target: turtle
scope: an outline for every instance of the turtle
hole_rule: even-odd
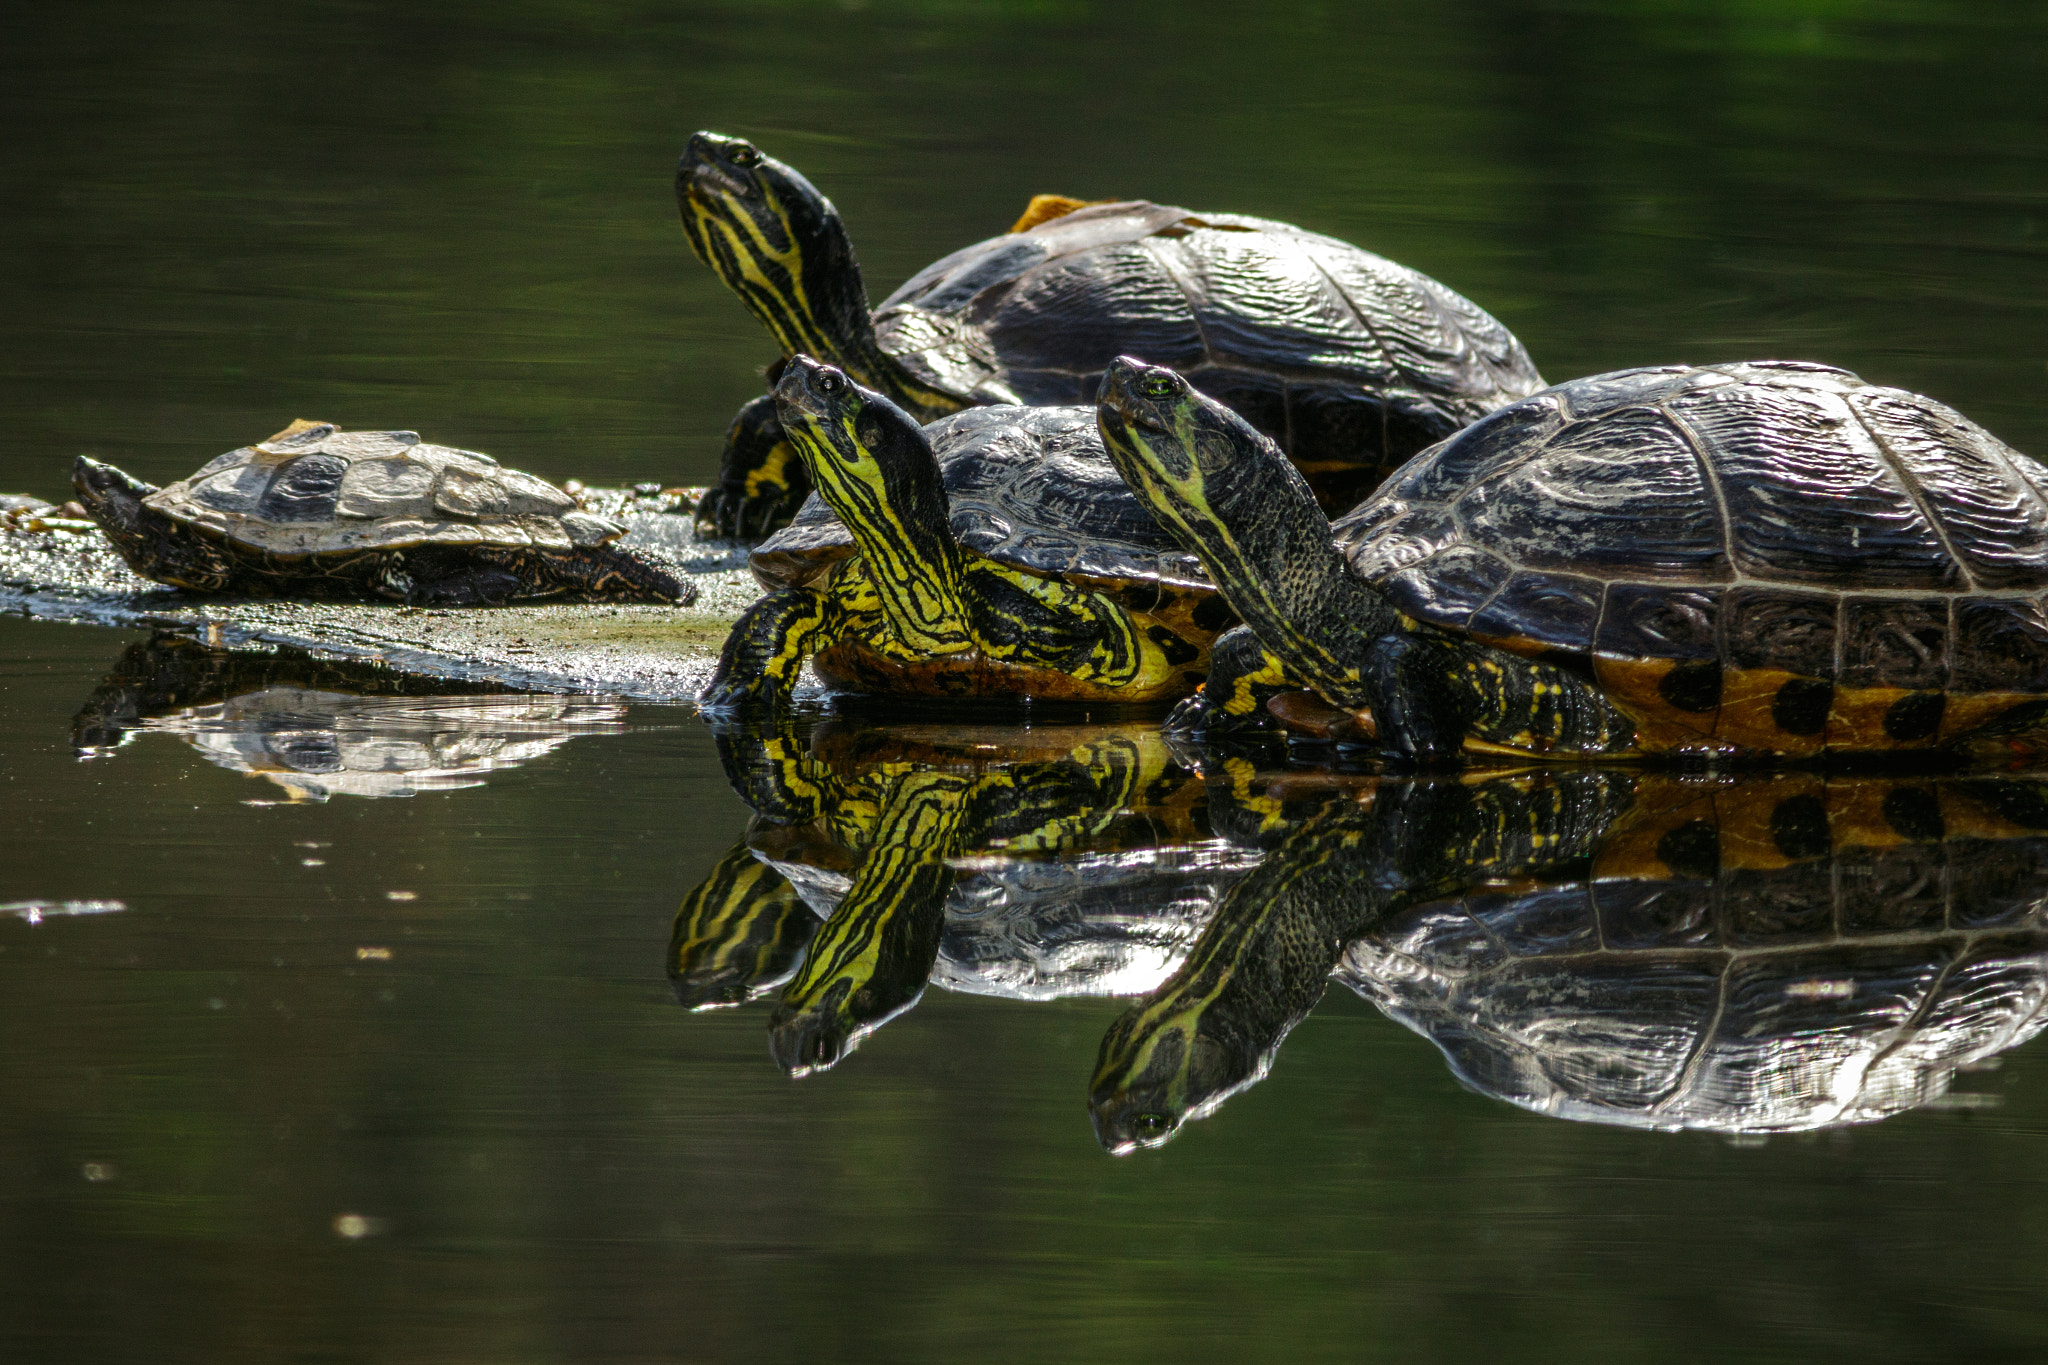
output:
[[[1295,810],[1259,833],[1266,856],[1227,892],[1174,975],[1119,1016],[1105,1032],[1088,1092],[1097,1139],[1114,1155],[1159,1144],[1264,1077],[1287,1034],[1319,1003],[1347,945],[1414,905],[1452,895],[1484,879],[1524,879],[1580,866],[1632,794],[1632,774],[1587,766],[1564,770],[1549,780],[1382,779],[1358,789],[1327,789],[1315,800],[1288,799],[1250,773],[1222,784],[1249,813]]]
[[[1337,980],[1438,1046],[1464,1084],[1544,1115],[1652,1129],[1774,1133],[1873,1120],[1941,1096],[1955,1072],[2027,1040],[2048,1021],[2048,783],[2012,775],[1828,776],[1805,771],[1699,776],[1575,764],[1542,775],[1384,780],[1362,800],[1333,800],[1303,819],[1223,901],[1177,975],[1108,1029],[1089,1099],[1099,1138],[1114,1153],[1157,1144],[1265,1075],[1287,1034]]]
[[[701,131],[691,139],[675,178],[682,222],[691,248],[744,302],[783,348],[769,385],[786,359],[803,352],[833,364],[927,422],[966,406],[992,403],[1089,404],[1104,366],[1122,351],[1176,366],[1284,445],[1336,511],[1349,506],[1410,454],[1544,383],[1519,340],[1484,310],[1424,275],[1349,244],[1284,223],[1134,200],[1085,204],[1063,196],[1038,196],[1011,231],[959,250],[922,269],[871,312],[851,243],[837,211],[801,174],[742,139]],[[774,529],[796,510],[806,488],[803,467],[783,436],[771,397],[745,404],[729,429],[719,479],[695,509],[707,533],[753,536]]]
[[[530,474],[502,467],[488,455],[426,443],[412,431],[344,431],[331,423],[301,420],[262,441],[222,454],[185,479],[159,489],[87,456],[77,460],[72,480],[80,501],[133,571],[149,579],[197,592],[462,606],[499,604],[516,599],[567,596],[590,601],[688,603],[696,593],[673,573],[612,544],[625,532],[617,523],[583,510],[569,494]]]
[[[1195,559],[1166,538],[1109,465],[1092,408],[972,408],[923,428],[898,405],[830,366],[799,355],[786,367],[777,389],[784,425],[817,475],[822,498],[803,519],[755,550],[750,563],[769,591],[735,623],[700,706],[713,715],[786,701],[807,655],[825,683],[845,691],[962,699],[1027,698],[1092,702],[1155,702],[1183,697],[1203,679],[1209,641],[1233,620]]]
[[[2048,712],[2048,472],[1940,402],[1827,366],[1783,360],[1639,368],[1570,381],[1512,404],[1414,458],[1379,491],[1332,526],[1272,442],[1172,371],[1124,358],[1105,376],[1100,414],[1110,456],[1163,527],[1197,555],[1246,626],[1216,640],[1210,680],[1167,721],[1174,733],[1218,738],[1286,726],[1340,743],[1370,745],[1397,763],[1452,764],[1466,754],[1815,760],[1844,752],[1932,763],[2038,753]]]
[[[407,677],[375,664],[321,659],[288,648],[260,654],[220,651],[162,632],[130,648],[72,721],[73,748],[81,759],[102,759],[144,732],[176,735],[211,764],[275,783],[289,802],[324,802],[335,796],[390,798],[483,785],[490,773],[534,761],[581,735],[617,733],[624,729],[624,706],[607,699],[511,692],[484,684]]]

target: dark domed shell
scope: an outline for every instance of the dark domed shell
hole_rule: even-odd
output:
[[[2048,472],[1940,402],[1825,367],[1778,362],[1632,370],[1562,384],[1507,407],[1415,458],[1335,528],[1351,563],[1411,617],[1525,650],[1590,655],[1601,669],[1647,662],[1685,667],[1642,677],[1700,735],[1783,750],[1820,746],[1823,729],[1854,735],[1856,745],[1927,742],[1959,732],[2017,698],[2048,691]],[[1984,693],[1976,710],[1958,699]]]
[[[623,534],[621,526],[580,510],[572,497],[535,476],[503,467],[486,455],[425,443],[413,431],[347,432],[325,423],[300,423],[268,440],[219,456],[189,478],[150,494],[147,505],[177,520],[200,526],[245,549],[287,556],[420,544],[493,545],[564,550],[607,543]]]
[[[950,502],[950,529],[961,544],[994,560],[1046,576],[1077,576],[1109,582],[1149,582],[1206,589],[1212,585],[1199,561],[1170,539],[1129,491],[1107,456],[1092,407],[1023,407],[1000,405],[967,409],[926,426]],[[754,574],[770,589],[805,582],[829,564],[857,553],[852,536],[826,504],[813,493],[790,526],[756,547],[749,560]]]
[[[994,238],[951,254],[918,273],[875,310],[880,343],[928,384],[971,402],[1092,403],[1104,368],[1120,353],[1180,369],[1200,388],[1235,408],[1294,455],[1372,464],[1387,451],[1410,452],[1543,385],[1526,352],[1507,329],[1481,309],[1424,275],[1335,239],[1276,222],[1134,201],[1086,207],[1021,233]]]

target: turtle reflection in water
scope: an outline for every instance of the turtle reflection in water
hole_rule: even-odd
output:
[[[579,734],[620,732],[625,708],[615,703],[585,698],[506,693],[500,688],[406,677],[377,666],[326,661],[287,649],[261,655],[213,650],[176,635],[161,634],[130,647],[73,720],[73,746],[81,758],[105,757],[145,731],[176,734],[218,767],[264,776],[297,801],[323,801],[334,795],[401,796],[481,785],[486,773],[539,758]]]
[[[1542,779],[1383,784],[1366,803],[1335,803],[1302,824],[1225,899],[1177,977],[1119,1019],[1106,1036],[1090,1099],[1099,1138],[1114,1152],[1157,1143],[1264,1074],[1287,1031],[1315,1005],[1330,974],[1439,1046],[1465,1084],[1547,1115],[1651,1128],[1771,1133],[1876,1119],[1941,1097],[1955,1072],[2033,1036],[2048,987],[2048,784],[2004,777],[1687,779],[1581,770]]]
[[[679,1000],[695,1009],[737,1004],[781,991],[770,1021],[771,1049],[781,1066],[797,1076],[833,1065],[869,1034],[915,1004],[929,981],[961,991],[1035,1000],[1080,993],[1134,994],[1158,984],[1184,952],[1220,894],[1256,857],[1206,834],[1203,786],[1173,763],[1155,727],[1088,725],[1015,728],[893,726],[882,730],[821,726],[806,740],[785,722],[773,731],[721,735],[728,775],[758,814],[749,836],[682,903],[668,966]]]

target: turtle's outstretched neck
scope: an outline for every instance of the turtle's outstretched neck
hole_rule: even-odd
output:
[[[1304,481],[1275,444],[1218,403],[1175,405],[1189,391],[1185,380],[1170,370],[1123,357],[1109,366],[1099,394],[1099,417],[1108,452],[1128,483],[1173,537],[1201,559],[1223,597],[1263,644],[1305,682],[1331,697],[1357,692],[1356,662],[1372,640],[1396,628],[1399,617],[1379,593],[1356,576],[1334,546],[1329,523]]]
[[[879,390],[925,421],[957,409],[961,403],[930,391],[879,346],[861,272],[850,238],[836,209],[804,176],[740,139],[701,131],[693,136],[677,167],[676,190],[682,224],[694,253],[714,270],[776,338],[786,358],[805,354],[839,367],[863,385]]]
[[[935,456],[917,421],[878,392],[853,387],[845,374],[803,355],[787,364],[775,391],[782,427],[801,452],[821,496],[833,507],[860,545],[868,577],[895,637],[919,654],[956,654],[973,647],[963,595],[964,560],[948,526],[948,502]]]

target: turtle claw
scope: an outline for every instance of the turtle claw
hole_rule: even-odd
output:
[[[1179,701],[1163,722],[1162,730],[1167,737],[1195,742],[1234,737],[1250,738],[1272,733],[1275,728],[1274,722],[1262,711],[1243,716],[1233,715],[1220,706],[1212,704],[1204,693],[1198,692]]]
[[[785,709],[790,699],[787,690],[774,678],[756,674],[753,678],[715,677],[697,698],[696,703],[700,715],[719,720],[741,720],[760,717]]]

